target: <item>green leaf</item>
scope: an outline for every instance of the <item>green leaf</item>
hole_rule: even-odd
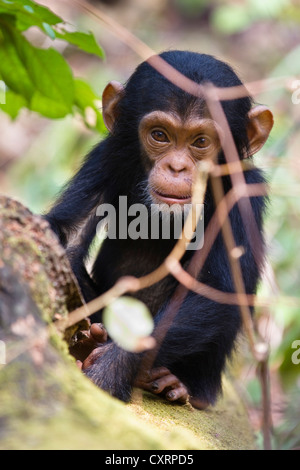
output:
[[[83,108],[86,106],[90,106],[94,107],[97,102],[101,103],[101,99],[100,95],[97,95],[90,85],[83,80],[76,77],[75,82],[75,96],[76,94],[75,100],[76,104],[81,108]]]
[[[34,13],[34,11],[32,7],[28,5],[26,5],[25,4],[24,9],[30,13]]]
[[[46,50],[37,48],[33,46],[20,34],[12,29],[10,30],[4,30],[4,47],[0,47],[0,73],[8,87],[17,94],[24,96],[29,103],[30,109],[51,118],[61,118],[72,112],[74,100],[74,82],[72,72],[69,66],[61,54],[51,48]]]
[[[95,93],[89,84],[82,80],[77,78],[75,81],[75,104],[77,107],[85,122],[88,127],[96,128],[100,133],[104,133],[106,129],[100,109],[101,103],[101,97]],[[94,122],[90,121],[91,110],[95,111],[94,112]]]
[[[31,26],[37,26],[52,39],[59,38],[77,46],[85,52],[104,57],[104,53],[91,33],[69,32],[62,29],[56,30],[55,26],[63,21],[46,8],[37,4],[31,0],[0,0],[0,77],[6,84],[9,91],[9,103],[0,107],[12,117],[16,117],[21,107],[26,106],[30,109],[50,118],[61,118],[74,112],[74,107],[79,111],[88,127],[96,128],[101,134],[106,130],[100,110],[101,105],[100,98],[87,83],[81,80],[75,81],[70,67],[62,55],[53,48],[45,49],[36,48],[22,35],[23,31]],[[15,106],[12,104],[15,98]]]
[[[68,106],[62,101],[47,97],[38,91],[36,91],[33,96],[30,103],[29,107],[31,110],[39,113],[46,117],[53,119],[62,118],[71,113],[70,107]]]
[[[9,88],[16,93],[24,96],[28,100],[30,99],[34,91],[34,85],[28,74],[28,70],[22,61],[15,46],[12,35],[7,29],[2,29],[2,36],[0,39],[0,73],[4,81]]]
[[[58,117],[63,117],[72,112],[72,108],[74,100],[74,84],[72,71],[67,63],[61,54],[52,48],[46,49],[40,49],[33,46],[23,37],[16,36],[15,39],[19,55],[24,65],[35,88],[32,94],[32,97],[29,108],[51,118]]]
[[[28,107],[28,103],[24,97],[24,96],[19,95],[10,90],[7,90],[5,96],[5,102],[4,104],[0,104],[0,109],[8,114],[12,119],[16,119],[17,115],[18,117],[19,111],[23,108]]]
[[[153,319],[150,312],[144,303],[128,296],[123,296],[110,304],[104,311],[103,318],[104,324],[110,336],[119,346],[128,351],[139,352],[141,340],[149,339],[149,347],[152,342],[152,348],[154,339],[148,336],[152,333],[154,326]]]
[[[71,44],[75,45],[79,48],[85,52],[96,55],[103,59],[105,56],[103,49],[100,47],[92,33],[77,32],[77,31],[73,32],[69,32],[64,30],[60,30],[60,32],[56,30],[56,37],[60,39],[64,40]]]
[[[6,14],[15,17],[16,21],[16,28],[20,31],[24,31],[33,26],[37,26],[43,29],[43,23],[53,25],[63,22],[63,20],[47,8],[36,3],[31,0],[16,0],[10,1],[4,0],[0,0],[0,14]]]
[[[44,24],[42,24],[44,32],[53,40],[56,38],[56,34],[52,27],[48,24],[44,22],[42,23]]]
[[[62,19],[53,13],[47,8],[37,4],[31,0],[16,0],[9,2],[6,0],[0,0],[0,15],[3,14],[9,15],[15,19],[15,27],[22,32],[33,26],[37,26],[47,35],[53,40],[57,38],[64,40],[76,46],[85,52],[104,58],[104,52],[97,42],[93,34],[75,31],[76,32],[69,32],[63,29],[55,31],[52,26],[63,23]]]
[[[4,82],[2,80],[0,75],[0,104],[5,104],[6,102],[6,92],[7,90]]]

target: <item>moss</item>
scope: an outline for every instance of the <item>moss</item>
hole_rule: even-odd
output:
[[[97,388],[73,366],[60,361],[53,368],[41,369],[33,374],[29,364],[11,364],[0,371],[1,404],[0,409],[1,434],[0,449],[158,449],[191,449],[191,436],[175,431],[171,433],[158,433],[154,427],[146,425],[125,405],[112,398]]]
[[[66,344],[52,325],[45,325],[58,314],[64,315],[81,304],[81,297],[61,247],[43,222],[17,203],[0,197],[1,214],[0,223],[0,260],[6,264],[2,267],[3,307],[0,311],[0,321],[4,325],[0,337],[6,343],[8,364],[0,369],[0,449],[108,449],[115,450],[148,449],[152,450],[185,449],[248,449],[254,447],[254,441],[246,413],[232,387],[225,380],[225,391],[223,399],[213,408],[204,411],[194,410],[190,407],[171,404],[149,394],[135,393],[133,403],[125,405],[94,386],[77,368],[67,352]],[[26,326],[33,317],[35,327],[28,330]],[[22,289],[19,279],[30,289]],[[23,325],[21,332],[15,325]]]
[[[224,396],[215,407],[211,407],[203,411],[192,409],[187,406],[175,406],[149,394],[144,394],[140,403],[132,404],[131,408],[138,416],[151,425],[156,427],[167,435],[171,433],[174,428],[183,436],[188,432],[196,448],[205,449],[252,449],[254,445],[254,436],[247,417],[247,414],[235,391],[228,381],[224,378]]]
[[[87,379],[81,373],[69,359],[63,358],[49,345],[42,365],[33,364],[30,353],[23,354],[21,358],[0,370],[0,385],[1,393],[0,416],[1,429],[0,434],[0,449],[131,449],[244,449],[253,448],[253,438],[245,412],[232,388],[226,383],[224,399],[215,407],[206,411],[194,410],[187,406],[173,405],[146,393],[135,399],[135,403],[125,405],[97,388]]]
[[[33,299],[42,313],[43,320],[48,323],[52,320],[53,314],[53,302],[51,302],[51,297],[49,289],[53,289],[49,283],[49,277],[45,269],[45,266],[47,261],[36,242],[29,238],[20,238],[20,236],[11,236],[6,238],[6,243],[9,249],[6,257],[5,254],[5,250],[2,255],[3,260],[6,264],[12,267],[16,273],[21,273],[21,277],[28,282],[28,284]],[[68,312],[66,307],[64,304],[64,308],[59,308],[57,304],[56,313],[62,316],[67,316]],[[57,298],[55,301],[58,304]]]

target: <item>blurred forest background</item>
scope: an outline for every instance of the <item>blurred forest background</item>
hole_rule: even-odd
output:
[[[142,0],[94,0],[90,1],[128,29],[158,53],[166,49],[184,49],[211,54],[230,63],[246,83],[276,77],[291,77],[286,87],[273,88],[256,97],[256,101],[269,106],[275,116],[275,126],[266,147],[255,157],[255,162],[265,170],[270,186],[270,201],[266,225],[269,265],[259,293],[274,300],[269,307],[257,309],[258,330],[271,346],[271,361],[272,409],[275,432],[274,447],[283,449],[300,447],[300,365],[292,362],[293,342],[300,339],[300,159],[300,93],[296,93],[300,86],[300,0]],[[0,110],[0,192],[17,198],[35,212],[41,213],[47,210],[63,185],[79,166],[83,157],[102,136],[96,131],[87,128],[79,115],[51,121],[25,109],[13,121]],[[56,39],[54,45],[67,58],[75,75],[87,79],[99,95],[109,80],[125,82],[141,59],[103,24],[87,16],[70,0],[38,0],[64,19],[82,30],[92,30],[105,52],[105,60],[83,53]],[[246,349],[242,347],[244,359],[237,378],[240,390],[246,400],[255,430],[260,428],[260,389],[255,374],[255,365]],[[39,47],[49,47],[54,42],[39,33],[38,28],[31,28],[25,35]]]

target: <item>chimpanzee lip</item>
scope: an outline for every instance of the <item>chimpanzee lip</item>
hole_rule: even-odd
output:
[[[184,195],[166,194],[161,192],[157,190],[153,190],[154,195],[163,201],[170,204],[175,203],[184,204],[182,203],[187,203],[191,202],[191,195]]]

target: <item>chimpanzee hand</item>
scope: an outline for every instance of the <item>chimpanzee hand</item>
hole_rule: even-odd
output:
[[[100,323],[95,323],[91,325],[90,330],[81,331],[77,334],[76,341],[70,348],[70,352],[73,357],[77,360],[77,363],[80,368],[83,368],[84,363],[86,368],[94,362],[99,355],[99,349],[103,348],[103,343],[106,343],[107,339],[107,333],[105,327]]]
[[[133,385],[137,387],[161,396],[172,402],[186,403],[188,399],[188,393],[187,389],[178,378],[174,375],[165,367],[154,368],[149,371],[142,371]],[[76,358],[78,367],[84,371],[94,364],[99,357],[106,351],[105,344],[107,340],[107,333],[104,327],[101,323],[93,323],[88,331],[82,331],[77,334],[77,340],[70,350],[71,354]]]

